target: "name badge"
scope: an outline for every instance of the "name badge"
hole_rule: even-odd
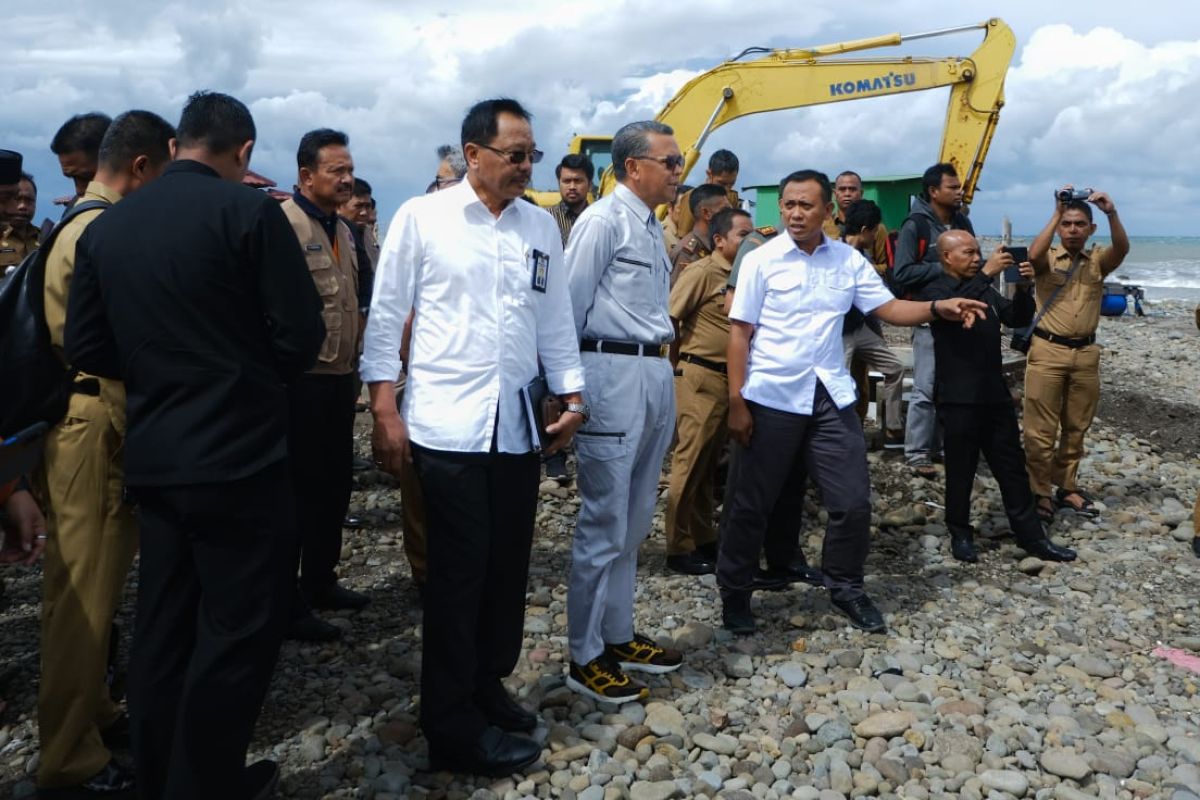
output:
[[[530,258],[532,273],[532,279],[531,284],[534,291],[545,293],[547,289],[549,260],[549,255],[539,250],[535,249],[531,253]]]
[[[311,252],[317,252],[323,250],[322,245],[318,244],[307,244],[305,250]]]

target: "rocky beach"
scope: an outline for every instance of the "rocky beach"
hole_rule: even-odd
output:
[[[981,469],[973,509],[981,547],[980,564],[964,565],[951,559],[941,515],[942,485],[913,478],[897,455],[871,452],[874,513],[867,588],[890,622],[887,634],[868,635],[849,627],[822,591],[806,587],[755,596],[759,633],[736,639],[720,628],[720,606],[713,577],[685,578],[665,571],[661,507],[642,553],[637,594],[638,631],[687,652],[680,672],[650,678],[650,699],[620,706],[597,704],[566,689],[566,580],[577,499],[573,488],[544,482],[531,567],[523,651],[508,688],[542,716],[543,759],[523,776],[489,779],[428,772],[425,744],[417,728],[421,612],[401,545],[399,492],[382,472],[358,473],[352,509],[369,524],[346,535],[342,573],[346,584],[372,596],[365,612],[326,616],[346,631],[343,642],[322,646],[285,644],[253,746],[253,756],[277,759],[284,770],[279,795],[292,798],[547,798],[660,800],[699,796],[745,799],[887,797],[914,798],[1200,798],[1200,675],[1188,668],[1187,656],[1200,656],[1200,561],[1192,552],[1191,508],[1200,484],[1200,338],[1190,306],[1161,302],[1147,305],[1148,316],[1103,320],[1102,403],[1080,479],[1101,502],[1102,516],[1092,521],[1060,511],[1050,533],[1079,551],[1078,562],[1057,565],[1025,557],[1010,541],[994,481]],[[36,709],[40,569],[6,569],[7,590],[0,618],[0,695],[9,705],[0,718],[0,797],[32,797],[37,748]],[[811,560],[819,562],[822,516],[810,497],[804,545]],[[360,455],[369,450],[369,415],[361,414],[356,437]],[[126,649],[133,610],[128,601],[120,619]]]

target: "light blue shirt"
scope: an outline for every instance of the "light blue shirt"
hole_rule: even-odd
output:
[[[840,410],[855,402],[854,383],[846,367],[842,341],[842,318],[853,305],[866,315],[894,298],[870,262],[853,247],[825,237],[811,255],[798,248],[786,231],[748,254],[743,261],[729,318],[754,325],[746,381],[741,390],[742,398],[777,410],[805,415],[811,414],[818,379]]]
[[[614,192],[588,207],[577,220],[571,232],[565,256],[575,326],[578,338],[654,344],[672,341],[675,333],[668,314],[670,264],[666,251],[661,225],[651,209],[624,185],[619,184]]]

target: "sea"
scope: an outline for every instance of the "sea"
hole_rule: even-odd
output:
[[[1174,300],[1200,304],[1200,237],[1134,236],[1130,239],[1131,248],[1122,265],[1108,278],[1107,282],[1140,287],[1146,299],[1152,301]],[[1028,244],[1032,237],[1013,236],[1013,245]],[[1107,246],[1110,242],[1107,237],[1095,237],[1092,241]]]

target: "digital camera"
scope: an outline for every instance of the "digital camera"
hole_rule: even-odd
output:
[[[1061,202],[1069,202],[1073,200],[1081,200],[1086,201],[1093,193],[1093,189],[1087,188],[1084,189],[1060,190],[1056,192],[1057,199]]]

